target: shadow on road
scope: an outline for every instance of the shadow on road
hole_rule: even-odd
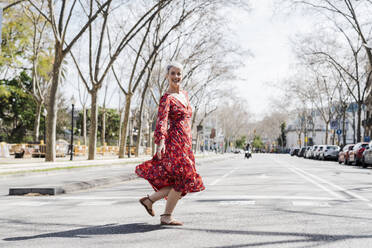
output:
[[[16,237],[6,238],[2,239],[5,241],[18,241],[34,239],[45,238],[53,238],[57,237],[64,238],[88,238],[89,236],[100,235],[124,234],[143,233],[164,229],[161,225],[151,225],[144,223],[135,223],[131,224],[120,225],[116,224],[109,224],[103,225],[77,229],[66,231],[49,233],[31,236]]]
[[[314,243],[303,247],[313,247],[339,241],[351,239],[371,239],[372,235],[333,235],[313,233],[287,232],[275,232],[253,231],[228,230],[212,229],[207,229],[187,228],[183,228],[178,228],[181,230],[185,230],[192,231],[213,233],[228,234],[246,235],[257,236],[268,236],[289,237],[293,237],[298,239],[275,240],[263,242],[255,242],[243,244],[234,245],[226,246],[227,245],[219,246],[212,246],[207,248],[229,248],[252,247],[257,247],[270,245],[274,245],[296,243]]]
[[[334,242],[352,239],[372,239],[372,235],[333,235],[314,233],[288,232],[274,232],[256,231],[213,229],[192,228],[184,227],[180,227],[175,230],[184,231],[214,233],[220,234],[233,235],[262,236],[281,238],[278,240],[271,240],[260,242],[255,242],[225,246],[227,245],[219,246],[212,246],[208,248],[218,248],[226,247],[230,248],[251,247],[258,247],[270,245],[291,244],[297,243],[298,244],[302,243],[307,244],[302,247],[315,247],[319,245],[329,244]],[[169,228],[158,225],[151,225],[144,223],[137,223],[120,225],[113,223],[115,224],[109,224],[97,226],[82,228],[66,231],[49,233],[31,236],[13,237],[2,239],[5,241],[19,241],[44,238],[87,238],[99,235],[113,235],[143,233],[160,230],[165,230]]]

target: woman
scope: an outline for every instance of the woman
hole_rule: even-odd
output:
[[[149,196],[141,198],[140,202],[151,216],[155,215],[152,206],[155,202],[163,198],[167,198],[165,210],[160,219],[161,225],[183,225],[183,223],[172,218],[173,211],[179,199],[188,193],[193,192],[197,192],[205,189],[200,175],[196,173],[194,156],[192,151],[191,122],[192,111],[188,97],[187,92],[180,89],[182,78],[182,66],[177,63],[174,63],[167,66],[167,71],[166,78],[169,84],[168,90],[161,98],[159,103],[158,116],[154,137],[157,146],[155,155],[152,160],[144,162],[136,167],[136,172],[138,176],[147,179],[156,192]]]

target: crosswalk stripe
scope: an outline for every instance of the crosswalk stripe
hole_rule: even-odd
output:
[[[304,201],[294,201],[291,203],[295,206],[304,206],[325,207],[330,207],[329,203],[325,202],[320,202]]]
[[[220,200],[219,205],[254,205],[257,203],[254,201],[221,201]]]
[[[8,205],[15,206],[40,206],[50,204],[49,202],[44,202],[28,201],[23,201],[21,202],[12,202]]]
[[[103,206],[112,205],[116,203],[118,201],[86,201],[88,202],[83,202],[76,205],[78,206]]]

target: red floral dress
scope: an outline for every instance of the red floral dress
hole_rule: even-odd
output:
[[[185,106],[176,98],[167,93],[162,96],[159,103],[158,116],[154,136],[156,145],[163,139],[165,139],[165,154],[159,159],[156,154],[152,159],[137,166],[135,171],[138,176],[148,180],[152,187],[157,191],[164,187],[169,186],[173,187],[177,191],[182,193],[183,197],[187,193],[201,191],[205,189],[201,176],[196,172],[195,165],[195,159],[192,150],[191,125],[191,121],[192,111],[186,91],[181,91],[187,96],[187,106]]]

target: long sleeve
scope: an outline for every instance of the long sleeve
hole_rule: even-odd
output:
[[[168,95],[163,95],[160,101],[159,105],[158,114],[156,126],[154,134],[154,139],[156,144],[159,144],[161,140],[166,138],[168,126],[168,117],[170,106],[170,101]]]

